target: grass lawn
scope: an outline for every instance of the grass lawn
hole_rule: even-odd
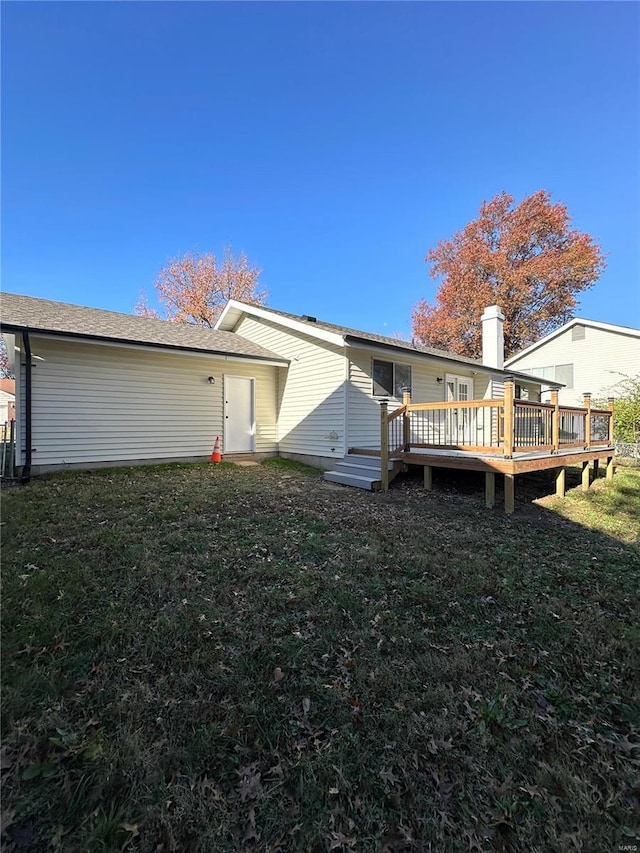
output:
[[[514,517],[483,509],[482,496],[451,488],[425,493],[412,480],[398,481],[386,496],[324,484],[314,470],[276,460],[254,467],[184,465],[54,475],[8,490],[3,497],[3,636],[2,769],[4,850],[127,851],[501,851],[616,851],[640,841],[640,719],[638,709],[640,470],[620,470],[613,486],[598,482],[589,494],[573,493],[563,502],[538,494],[536,503],[520,502]]]

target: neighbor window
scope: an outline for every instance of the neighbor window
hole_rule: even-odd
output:
[[[564,364],[562,365],[556,365],[555,370],[555,380],[560,383],[564,384],[567,389],[572,389],[574,382],[574,368],[573,364]]]
[[[411,369],[410,365],[373,359],[373,392],[374,396],[388,396],[400,399],[403,395],[403,388],[411,388]]]
[[[574,378],[574,364],[563,364],[548,366],[523,369],[520,371],[541,379],[547,379],[561,383],[568,389],[573,388]]]

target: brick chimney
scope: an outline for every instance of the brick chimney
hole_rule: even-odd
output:
[[[504,333],[503,329],[504,319],[504,315],[500,307],[496,305],[486,307],[481,318],[482,322],[482,363],[487,366],[496,368],[502,370],[504,365]]]

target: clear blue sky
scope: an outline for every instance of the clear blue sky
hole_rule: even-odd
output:
[[[3,16],[3,288],[8,291],[130,312],[143,286],[151,292],[155,275],[168,258],[189,251],[217,251],[230,244],[261,268],[272,306],[378,332],[409,331],[411,306],[422,296],[432,300],[436,290],[423,259],[427,250],[475,217],[481,201],[504,189],[519,199],[543,187],[567,205],[576,227],[593,235],[609,254],[607,270],[595,288],[582,297],[579,316],[640,327],[638,9],[637,3],[371,3],[5,2]]]

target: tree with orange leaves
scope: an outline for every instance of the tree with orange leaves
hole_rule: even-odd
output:
[[[540,190],[516,205],[513,196],[503,192],[481,206],[479,216],[451,238],[440,242],[426,256],[432,278],[441,280],[434,305],[429,304],[423,299],[412,309],[413,336],[424,344],[476,358],[481,358],[481,316],[486,306],[498,304],[505,314],[504,334],[506,358],[519,351],[571,319],[577,304],[576,295],[592,286],[604,268],[604,253],[589,235],[572,229],[567,207],[560,203],[552,203],[550,193]]]
[[[181,257],[170,259],[164,268],[158,274],[155,285],[158,300],[163,310],[159,312],[149,306],[144,290],[135,309],[137,314],[179,322],[213,327],[229,299],[234,299],[255,304],[264,304],[267,293],[257,288],[261,270],[250,266],[244,252],[235,259],[230,248],[225,248],[221,261],[212,253],[197,255],[188,253]]]

